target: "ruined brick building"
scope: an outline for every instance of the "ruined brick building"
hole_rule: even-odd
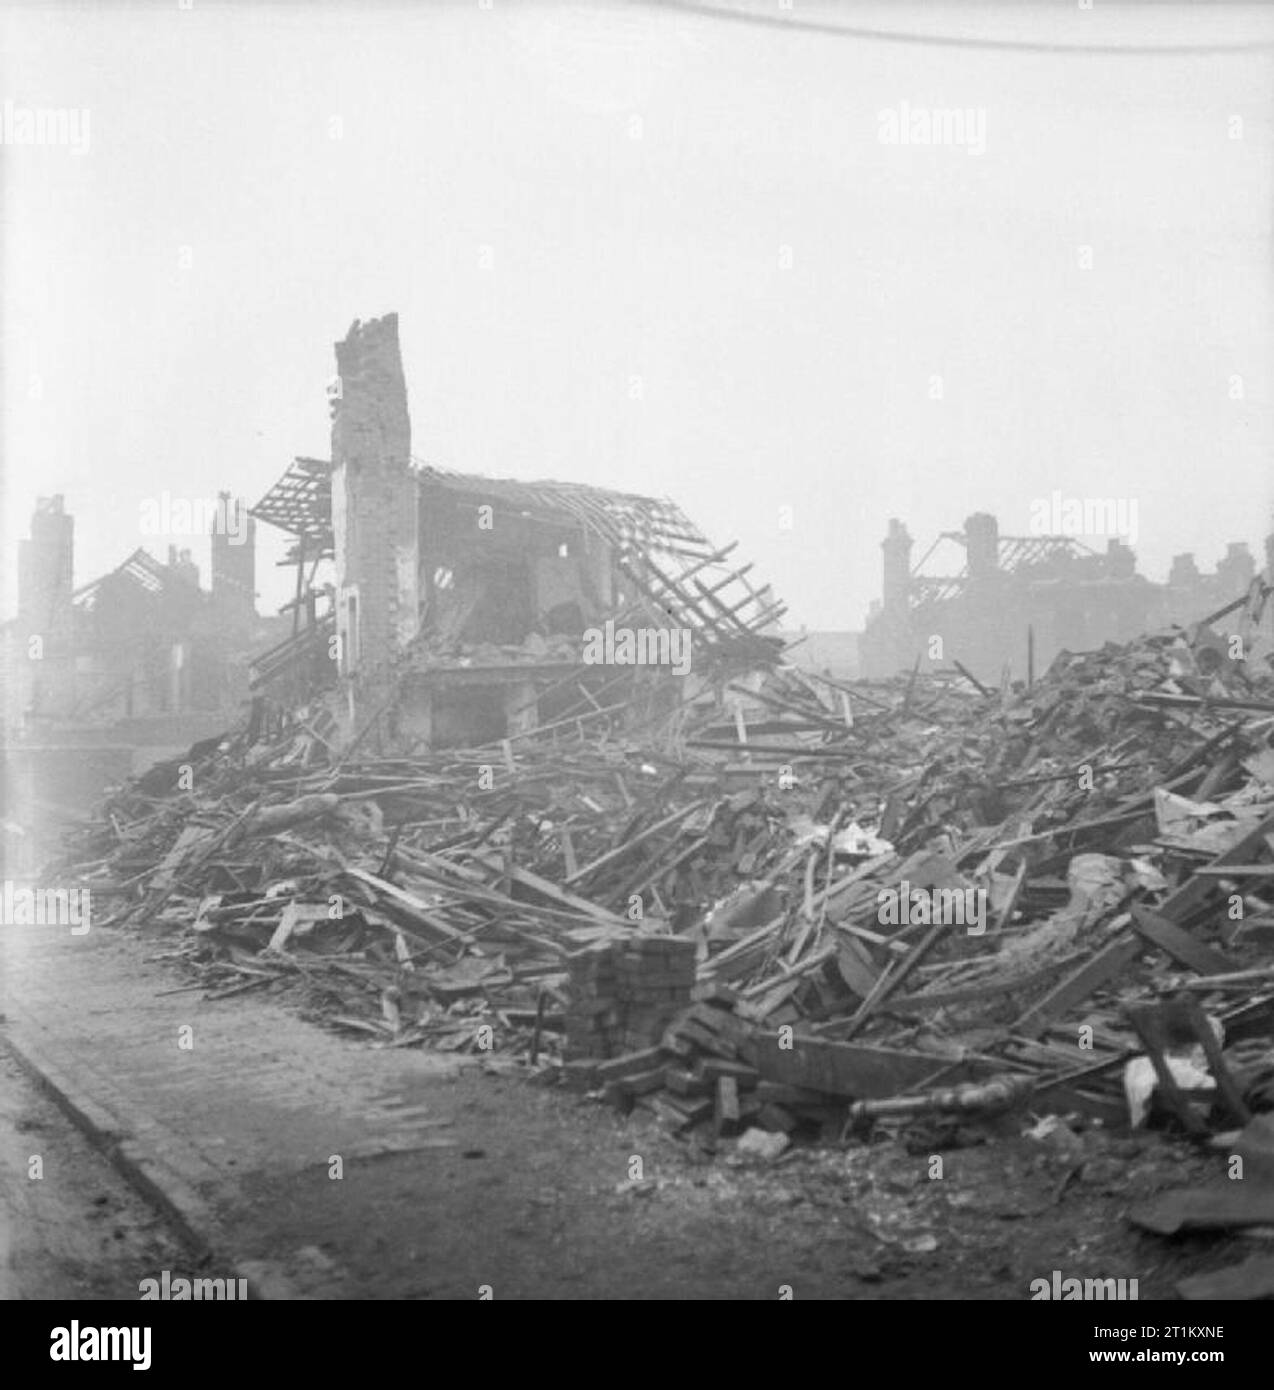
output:
[[[342,691],[341,712],[351,728],[383,708],[395,735],[430,746],[474,744],[510,737],[562,720],[587,724],[639,706],[675,708],[702,681],[774,659],[782,644],[772,633],[784,609],[765,588],[749,582],[750,565],[731,563],[732,545],[716,549],[672,502],[573,483],[488,478],[434,467],[414,459],[396,314],[354,326],[336,348],[338,380],[331,393],[331,460],[298,458],[252,510],[255,517],[290,534],[296,577],[291,636],[254,663],[255,688],[283,703],[334,685]],[[666,666],[590,661],[586,636],[609,623],[650,632],[687,633],[692,653],[687,687]]]
[[[1158,584],[1137,573],[1135,551],[1115,538],[1099,553],[1072,535],[1001,536],[995,516],[981,512],[967,518],[963,531],[943,533],[914,564],[911,538],[901,520],[892,519],[883,546],[882,597],[869,616],[860,644],[863,675],[884,676],[910,669],[918,657],[923,671],[960,662],[987,684],[998,684],[1006,666],[1015,680],[1042,673],[1060,650],[1092,650],[1107,641],[1127,641],[1146,631],[1198,621],[1242,596],[1256,577],[1256,563],[1246,543],[1232,543],[1212,574],[1200,573],[1193,555],[1176,556],[1166,583]],[[1266,574],[1274,563],[1274,540],[1266,540]]]
[[[100,727],[202,714],[223,725],[238,716],[248,692],[248,658],[269,638],[269,625],[256,614],[254,536],[250,517],[233,534],[212,533],[211,590],[204,590],[190,552],[170,546],[166,564],[139,547],[113,570],[78,588],[73,587],[74,523],[60,495],[38,500],[29,538],[20,542],[17,615],[4,625],[5,733],[8,738],[63,734],[68,727]],[[222,506],[243,507],[222,493]]]
[[[17,614],[0,628],[3,651],[0,804],[5,824],[2,855],[11,867],[35,865],[35,844],[108,787],[239,723],[247,710],[250,656],[277,640],[277,620],[261,617],[255,610],[253,527],[242,506],[222,493],[220,506],[235,509],[233,533],[213,530],[211,541],[211,589],[204,589],[190,551],[169,547],[166,563],[139,547],[109,572],[76,589],[73,582],[75,522],[60,496],[39,499],[28,539],[20,542]]]

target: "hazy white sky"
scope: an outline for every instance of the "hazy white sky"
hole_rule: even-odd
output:
[[[756,25],[645,3],[246,4],[157,4],[7,7],[0,15],[0,100],[90,111],[88,150],[0,146],[5,579],[37,494],[62,491],[76,516],[76,580],[83,584],[143,543],[163,556],[167,540],[140,532],[142,499],[241,492],[254,502],[297,452],[327,457],[332,344],[354,319],[399,312],[416,455],[466,472],[571,479],[672,496],[717,541],[733,540],[810,627],[856,627],[879,590],[879,543],[891,515],[902,515],[921,546],[977,508],[996,512],[1006,533],[1026,533],[1032,500],[1052,493],[1136,499],[1142,571],[1162,579],[1172,553],[1192,549],[1209,569],[1231,538],[1258,544],[1269,527],[1273,349],[1274,8],[1259,5],[833,4],[799,0],[786,18],[1048,45],[1249,45],[1244,51],[1156,56],[884,42]],[[985,151],[881,144],[879,113],[902,105],[985,111]],[[263,610],[287,598],[275,544],[259,553]]]

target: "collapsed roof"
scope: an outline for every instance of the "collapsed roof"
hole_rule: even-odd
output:
[[[331,554],[333,546],[331,511],[331,465],[328,461],[297,457],[250,512],[252,516],[307,542],[315,542],[320,552]]]
[[[1039,535],[1035,536],[998,536],[995,541],[996,569],[1006,575],[1023,573],[1086,560],[1100,560],[1100,554],[1071,535]],[[955,597],[966,589],[970,578],[967,557],[963,557],[959,570],[955,573],[938,575],[924,571],[943,542],[953,542],[964,548],[967,542],[963,532],[942,532],[912,569],[913,598],[915,602],[942,601]]]
[[[108,581],[118,577],[122,578],[150,594],[158,594],[168,587],[172,577],[169,567],[154,558],[143,548],[138,548],[117,567],[75,591],[71,598],[76,607],[88,613],[95,609],[103,587]]]
[[[688,628],[712,647],[775,657],[783,644],[769,633],[786,611],[766,586],[754,587],[748,580],[751,564],[732,565],[729,561],[737,542],[717,549],[673,501],[575,483],[548,480],[526,481],[461,473],[412,460],[420,496],[427,502],[430,492],[445,494],[453,501],[510,510],[528,522],[575,529],[610,546],[617,569],[634,586],[654,623]],[[251,511],[251,515],[294,536],[310,560],[333,553],[331,463],[298,457]]]

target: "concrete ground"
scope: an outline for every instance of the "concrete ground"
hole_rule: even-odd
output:
[[[144,1200],[12,1057],[0,1050],[0,1300],[136,1299],[141,1280],[189,1266],[189,1254],[166,1220]]]
[[[260,992],[206,1001],[173,959],[172,938],[95,927],[84,937],[48,926],[0,929],[0,1038],[166,1222],[136,1229],[159,1243],[142,1247],[142,1264],[178,1258],[169,1240],[183,1240],[184,1258],[209,1277],[247,1276],[263,1297],[455,1299],[501,1298],[1025,1298],[1031,1281],[1056,1269],[1083,1277],[1139,1277],[1142,1299],[1170,1297],[1177,1277],[1241,1257],[1241,1242],[1206,1239],[1173,1243],[1138,1234],[1121,1218],[1127,1205],[1161,1188],[1212,1177],[1209,1159],[1160,1137],[1088,1136],[1082,1153],[1052,1149],[1011,1129],[993,1141],[945,1151],[942,1180],[934,1180],[925,1144],[798,1150],[772,1168],[724,1155],[707,1162],[640,1113],[626,1120],[586,1099],[528,1084],[514,1063],[461,1061],[419,1050],[380,1048],[327,1034]],[[64,1190],[80,1253],[27,1275],[47,1199],[30,1194],[17,1203],[8,1277],[19,1293],[128,1288],[95,1241],[96,1168],[73,1167],[81,1141],[62,1124],[45,1144],[46,1168],[73,1174]],[[4,1144],[5,1191],[22,1189],[25,1144]]]

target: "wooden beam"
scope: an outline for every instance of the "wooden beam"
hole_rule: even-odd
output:
[[[1215,873],[1196,873],[1158,906],[1157,915],[1177,924],[1183,924],[1202,907],[1216,890]],[[1274,815],[1270,815],[1229,849],[1212,860],[1208,868],[1213,870],[1234,864],[1249,864],[1259,851],[1269,850],[1264,837],[1274,831]]]
[[[1166,952],[1179,963],[1205,976],[1225,974],[1233,969],[1232,963],[1219,953],[1195,939],[1191,934],[1141,905],[1133,905],[1132,910],[1135,929],[1150,942]]]
[[[1144,949],[1141,940],[1128,934],[1121,934],[1082,964],[1039,1001],[1030,1007],[1013,1026],[1013,1030],[1030,1037],[1039,1037],[1053,1019],[1083,1000],[1125,968]]]
[[[775,1032],[756,1034],[745,1046],[745,1060],[757,1068],[763,1079],[841,1097],[873,1099],[894,1096],[927,1078],[945,1059],[929,1054],[798,1036],[787,1039],[791,1046],[782,1046],[786,1035]],[[959,1064],[952,1081],[974,1079],[993,1070],[987,1065],[970,1061]]]
[[[527,887],[551,900],[608,925],[632,929],[633,923],[588,900],[563,890],[551,882],[529,871],[513,865],[507,865],[497,856],[474,852],[470,857],[495,872]]]

